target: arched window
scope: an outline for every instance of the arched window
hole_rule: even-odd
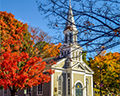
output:
[[[62,58],[64,55],[64,51],[62,51],[61,54]]]
[[[86,77],[86,96],[88,96],[88,88],[89,90],[88,86],[89,82],[88,84],[88,79]]]
[[[75,87],[75,88],[76,95],[74,96],[83,96],[83,89],[81,83],[78,82]]]
[[[59,76],[58,79],[58,95],[62,95],[62,76]]]

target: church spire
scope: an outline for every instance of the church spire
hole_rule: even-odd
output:
[[[67,19],[64,31],[68,29],[69,29],[69,27],[73,28],[74,30],[78,30],[76,28],[74,19],[71,5],[71,0],[69,0],[69,8],[67,16]]]
[[[67,17],[65,28],[63,32],[65,35],[65,43],[70,44],[71,43],[75,43],[77,40],[77,34],[78,32],[76,28],[74,19],[71,5],[71,0],[69,0],[69,8],[68,12]]]

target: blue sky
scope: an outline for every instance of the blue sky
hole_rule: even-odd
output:
[[[50,36],[55,36],[57,31],[58,30],[54,30],[47,27],[48,21],[47,19],[44,19],[44,15],[41,15],[39,11],[38,12],[38,7],[35,1],[37,0],[0,0],[0,10],[3,11],[7,11],[8,13],[11,12],[14,16],[15,14],[15,18],[18,19],[18,20],[28,24],[29,25],[34,27],[38,27],[44,31],[48,33],[49,33]],[[120,52],[120,48],[117,48],[120,46],[117,46],[109,50],[106,51],[108,52],[112,51],[113,52]],[[63,34],[62,32],[62,36],[64,36]]]
[[[38,7],[35,1],[37,0],[0,0],[0,10],[3,11],[7,11],[8,13],[11,12],[14,16],[15,14],[15,18],[18,20],[28,24],[29,25],[34,27],[38,27],[44,31],[48,33],[49,33],[49,35],[53,36],[55,34],[55,30],[48,28],[47,25],[48,22],[45,18],[44,20],[44,15],[41,15],[39,11],[38,12]]]

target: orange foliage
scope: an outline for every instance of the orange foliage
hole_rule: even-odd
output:
[[[29,86],[30,87],[32,87],[32,85],[36,85],[42,83],[40,82],[44,83],[50,81],[50,75],[42,74],[45,72],[49,72],[49,74],[52,74],[54,71],[49,68],[45,70],[44,70],[46,65],[47,65],[45,61],[44,63],[40,57],[39,58],[37,57],[29,58],[29,54],[25,52],[19,53],[21,52],[16,52],[12,53],[8,52],[6,52],[0,56],[0,61],[1,59],[0,64],[1,68],[0,69],[0,76],[3,78],[0,78],[0,85],[2,85],[5,89],[9,86],[16,86],[16,88],[22,89]],[[21,62],[25,65],[21,67],[20,66],[19,68]],[[52,63],[51,64],[52,66]]]
[[[49,68],[50,67],[46,68],[47,65],[45,61],[44,63],[41,58],[34,55],[35,56],[31,56],[29,51],[24,51],[26,50],[30,47],[32,50],[33,46],[34,41],[26,39],[27,36],[29,38],[30,33],[28,33],[28,29],[27,31],[28,26],[27,24],[23,24],[23,23],[15,19],[13,14],[5,12],[1,12],[0,10],[0,27],[1,31],[0,32],[1,36],[1,40],[0,57],[0,86],[3,86],[6,90],[8,87],[12,90],[11,93],[12,94],[13,94],[12,92],[16,92],[17,90],[25,88],[30,87],[33,85],[37,85],[41,83],[41,82],[44,83],[50,81],[50,74],[54,73],[54,71]],[[56,63],[55,62],[52,62],[48,65],[52,65]],[[44,72],[46,72],[49,74],[44,74]],[[11,87],[15,86],[15,89]],[[27,47],[23,47],[26,45]],[[29,46],[27,46],[27,45],[31,45]],[[36,49],[35,49],[36,51],[38,50]],[[49,50],[52,51],[52,49]],[[25,35],[27,34],[28,36]]]
[[[43,53],[42,58],[53,57],[58,56],[60,52],[59,48],[60,48],[62,44],[60,43],[57,45],[56,45],[52,43],[53,44],[47,44],[43,47],[42,52],[43,52],[42,55]]]
[[[99,55],[94,58],[95,59],[90,61],[91,67],[95,73],[94,76],[94,82],[99,82],[100,84],[100,77],[97,75],[100,75],[100,68],[101,70],[101,80],[103,81],[104,87],[102,88],[105,88],[104,91],[105,89],[106,91],[106,86],[109,90],[109,91],[115,86],[117,87],[114,89],[118,91],[119,88],[116,86],[119,86],[119,83],[115,81],[117,81],[120,79],[118,78],[120,73],[119,67],[120,69],[120,53],[117,52],[113,53],[109,52],[111,53],[104,54],[105,52],[101,53],[103,54],[105,55]],[[96,67],[99,66],[99,68]]]

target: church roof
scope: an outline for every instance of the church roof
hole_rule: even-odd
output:
[[[74,18],[71,5],[71,2],[69,0],[69,10],[68,11],[66,23],[64,31],[68,29],[70,28],[68,27],[71,27],[75,30],[77,30],[75,24]]]

